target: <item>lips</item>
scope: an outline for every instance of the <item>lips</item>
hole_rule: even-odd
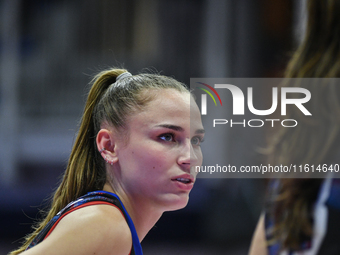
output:
[[[188,174],[182,174],[184,175],[177,176],[171,179],[173,181],[177,181],[185,183],[190,183],[194,182],[194,177],[192,175]]]
[[[178,176],[171,179],[177,186],[178,187],[181,189],[187,190],[191,190],[191,189],[193,186],[195,180],[194,179],[190,174],[183,174],[185,175]]]
[[[174,181],[178,181],[184,183],[185,184],[189,184],[187,183],[193,182],[189,179],[185,178],[177,178],[175,179],[174,180]]]

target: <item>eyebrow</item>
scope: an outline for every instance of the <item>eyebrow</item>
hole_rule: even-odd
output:
[[[166,124],[160,124],[162,125],[157,125],[157,127],[161,127],[171,129],[177,131],[182,132],[185,130],[182,127],[174,125]],[[205,130],[203,129],[199,129],[195,131],[195,134],[205,134]]]
[[[157,125],[157,127],[161,127],[171,129],[176,131],[180,131],[181,132],[185,130],[182,128],[182,127],[174,125],[166,124],[160,124],[162,125]]]
[[[203,129],[199,129],[195,131],[195,134],[205,134],[205,130]]]

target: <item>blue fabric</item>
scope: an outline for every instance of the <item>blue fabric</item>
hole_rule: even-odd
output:
[[[127,222],[131,232],[132,238],[132,246],[131,255],[143,255],[142,248],[134,225],[132,220],[119,197],[115,194],[110,192],[102,191],[93,191],[95,192],[90,192],[76,200],[70,203],[64,208],[55,216],[52,219],[36,237],[27,248],[27,250],[33,247],[39,243],[44,240],[45,237],[49,231],[63,214],[71,210],[89,202],[96,201],[103,201],[108,202],[118,207],[122,212]]]
[[[330,194],[328,200],[326,201],[326,205],[330,207],[332,207],[338,210],[340,210],[340,179],[333,179],[332,181],[332,185],[330,190]]]
[[[328,211],[334,213],[329,215],[327,225],[327,230],[326,234],[323,239],[320,247],[316,254],[339,254],[340,249],[338,240],[332,240],[339,236],[339,229],[340,201],[340,179],[331,179],[331,184],[328,196],[324,203],[326,206]],[[271,213],[266,210],[265,219],[266,239],[269,240],[272,238],[271,231],[270,231],[274,225],[274,220],[270,217]],[[270,195],[271,193],[270,201],[274,201],[278,193],[280,186],[280,180],[272,180],[269,185]],[[279,254],[281,244],[277,242],[269,246],[268,247],[268,255],[275,255]],[[312,245],[311,240],[307,240],[300,244],[300,251],[304,251],[310,249]],[[293,250],[288,252],[289,255],[296,254]],[[319,195],[320,197],[320,192],[324,185],[324,183],[320,186]]]
[[[118,196],[116,194],[104,191],[101,191],[110,195],[116,197],[119,201],[122,207],[122,208],[126,214],[126,219],[131,231],[132,239],[134,250],[136,255],[141,255],[143,254],[141,245],[136,231],[135,227],[131,218],[125,208],[122,202]]]

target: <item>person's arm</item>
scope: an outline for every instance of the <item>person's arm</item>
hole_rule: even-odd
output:
[[[267,249],[265,233],[264,214],[262,214],[259,220],[253,236],[249,252],[249,255],[267,255],[268,253]]]
[[[101,254],[129,255],[132,245],[132,239],[130,230],[121,212],[115,207],[108,205],[96,205],[79,209],[65,216],[59,223],[50,235],[43,241],[34,247],[20,254],[23,255],[56,255]]]

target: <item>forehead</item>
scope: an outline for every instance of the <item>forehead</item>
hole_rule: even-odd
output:
[[[190,94],[177,91],[173,89],[165,89],[157,91],[150,93],[155,93],[153,100],[150,101],[142,112],[142,115],[153,115],[151,114],[156,113],[160,116],[166,117],[167,114],[170,114],[171,116],[182,115],[190,114]]]
[[[180,121],[184,124],[190,121],[190,92],[180,92],[174,89],[161,89],[163,90],[150,91],[147,93],[153,93],[151,101],[147,103],[145,107],[144,106],[142,110],[131,116],[129,123],[131,129],[131,125],[137,124],[137,122],[141,122],[138,124],[142,124],[149,125],[155,123],[163,122],[167,122],[171,123]]]

